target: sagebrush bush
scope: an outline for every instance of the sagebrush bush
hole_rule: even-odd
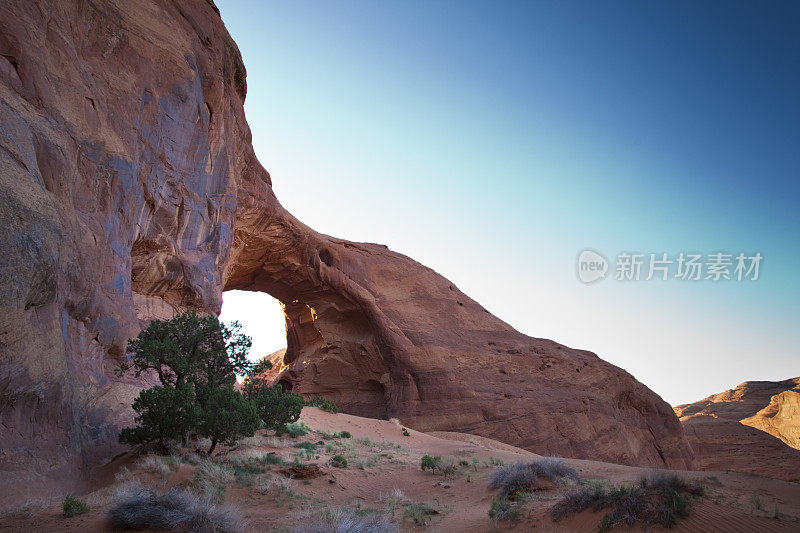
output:
[[[513,498],[515,494],[520,491],[528,492],[532,490],[539,478],[545,478],[556,483],[561,478],[566,478],[578,480],[579,476],[575,469],[567,466],[560,460],[546,458],[528,463],[519,463],[496,467],[489,482],[489,488],[498,490],[501,497]]]
[[[73,496],[67,496],[62,505],[62,510],[64,517],[71,518],[75,516],[89,512],[89,507],[86,502],[72,497]]]
[[[231,507],[217,505],[209,499],[201,497],[183,488],[175,487],[164,493],[159,493],[136,484],[132,484],[118,491],[113,499],[111,508],[107,514],[107,522],[115,529],[185,531],[200,533],[212,532],[237,533],[243,531],[243,524],[237,512]]]
[[[351,438],[352,436],[350,432],[346,431],[340,431],[333,436],[336,438]]]
[[[347,508],[341,508],[326,511],[310,517],[300,523],[295,529],[295,533],[393,533],[399,531],[398,525],[391,521],[388,515],[376,512],[355,511]]]
[[[643,478],[638,485],[608,486],[598,483],[565,494],[550,511],[555,522],[567,515],[580,512],[591,507],[596,510],[608,509],[600,524],[601,531],[619,525],[633,526],[637,521],[647,525],[659,525],[669,528],[674,526],[681,519],[690,515],[693,497],[703,496],[703,486],[688,483],[676,475],[659,472],[654,472]]]

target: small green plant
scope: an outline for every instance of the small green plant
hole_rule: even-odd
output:
[[[338,454],[330,458],[329,463],[332,467],[342,468],[346,468],[348,464],[347,459],[343,456]]]
[[[289,434],[290,437],[295,438],[306,435],[307,433],[311,431],[310,427],[302,421],[295,422],[285,423],[285,432]]]
[[[75,516],[89,512],[89,507],[84,501],[74,498],[71,496],[67,496],[64,501],[62,507],[63,515],[68,518],[71,518]]]
[[[468,461],[464,460],[460,460],[459,462],[459,466],[464,467],[470,466],[468,465],[470,464]]]
[[[473,456],[472,461],[473,470],[477,472],[477,468],[479,464],[480,461],[479,461],[478,457],[474,457]]]
[[[410,436],[410,434],[407,428],[403,427],[402,430],[402,434],[405,436]]]
[[[294,445],[296,446],[294,447],[303,449],[310,453],[314,453],[316,450],[316,446],[314,443],[308,442],[301,442]]]
[[[338,413],[339,409],[337,405],[333,402],[327,399],[322,397],[317,396],[305,404],[309,406],[317,407],[329,412],[334,413]]]
[[[441,472],[445,479],[452,478],[457,471],[457,467],[454,462],[450,461],[450,462],[440,464],[440,468]]]
[[[410,503],[406,503],[406,508],[404,513],[404,517],[412,520],[415,525],[424,526],[431,516],[438,514],[437,510],[427,503]]]
[[[436,456],[424,455],[421,460],[421,468],[423,471],[427,470],[431,470],[435,474],[436,469],[440,467],[442,462],[441,456]]]
[[[508,519],[508,520],[515,521],[518,516],[518,510],[516,505],[515,505],[505,497],[498,497],[493,500],[488,513],[490,518],[496,521]]]
[[[752,493],[754,494],[751,494],[751,501],[755,510],[760,510],[762,509],[762,504],[760,496],[756,493]]]
[[[341,431],[335,434],[335,438],[350,438],[352,437],[351,433],[345,430],[346,431]]]

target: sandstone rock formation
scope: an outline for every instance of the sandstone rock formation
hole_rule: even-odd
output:
[[[415,429],[471,431],[543,453],[608,460],[639,465],[687,467],[692,453],[670,406],[628,374],[592,354],[517,333],[433,271],[383,246],[343,241],[314,232],[283,209],[272,192],[270,177],[255,158],[243,109],[246,90],[245,67],[211,0],[95,1],[6,0],[0,8],[0,331],[0,506],[38,495],[83,490],[87,470],[121,449],[116,442],[119,427],[131,421],[130,402],[144,383],[114,375],[127,341],[146,321],[188,308],[219,313],[223,289],[267,291],[285,304],[288,342],[281,383],[303,393],[327,395],[348,412],[377,417],[397,416]]]
[[[779,382],[757,381],[742,383],[735,388],[709,397],[696,403],[677,406],[675,410],[696,455],[696,466],[703,469],[716,470],[732,470],[752,473],[800,482],[800,377]]]

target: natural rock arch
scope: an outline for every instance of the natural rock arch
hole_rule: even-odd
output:
[[[243,107],[246,92],[245,67],[211,0],[52,2],[45,0],[6,0],[0,22],[0,225],[0,482],[0,506],[55,490],[78,492],[85,488],[90,468],[118,452],[117,431],[132,420],[131,402],[145,382],[114,374],[128,341],[149,320],[166,317],[183,308],[218,314],[224,288],[267,292],[287,304],[291,343],[282,380],[304,394],[325,394],[346,409],[372,416],[395,416],[414,429],[471,431],[547,454],[592,458],[639,465],[686,467],[692,454],[671,408],[632,376],[590,353],[523,335],[495,317],[432,270],[384,246],[340,240],[313,231],[283,209],[272,192],[270,176],[255,158]]]

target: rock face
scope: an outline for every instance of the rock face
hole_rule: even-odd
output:
[[[187,308],[219,313],[223,289],[267,291],[285,304],[288,343],[281,383],[303,393],[329,395],[347,412],[378,417],[396,416],[416,429],[470,431],[544,453],[609,460],[638,465],[686,467],[692,454],[670,406],[628,374],[589,353],[520,334],[488,312],[435,272],[383,246],[343,241],[314,232],[283,209],[272,192],[270,177],[254,157],[243,109],[246,85],[242,59],[211,0],[52,2],[48,0],[6,0],[0,8],[0,304],[0,507],[43,494],[83,490],[88,469],[121,449],[116,442],[119,427],[131,421],[130,401],[146,383],[114,375],[127,341],[147,322]]]
[[[732,470],[752,473],[794,481],[800,480],[800,377],[779,382],[757,381],[743,383],[728,391],[710,396],[696,403],[677,406],[675,410],[696,455],[696,464],[699,468],[713,470]]]

